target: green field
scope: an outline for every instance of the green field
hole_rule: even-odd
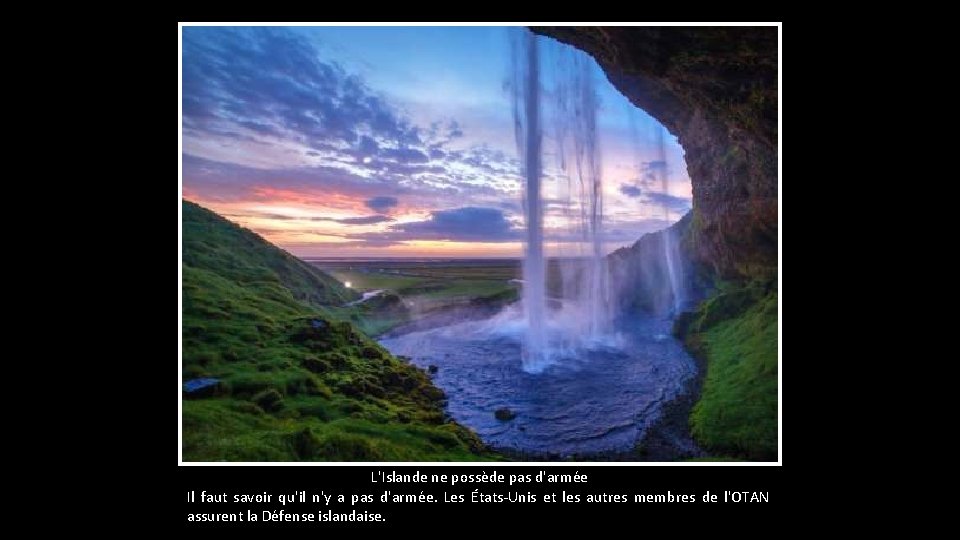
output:
[[[349,282],[354,290],[361,292],[379,289],[384,289],[397,293],[410,300],[442,298],[451,299],[470,299],[498,295],[518,288],[517,284],[509,281],[520,277],[519,265],[506,263],[478,268],[467,266],[429,265],[425,263],[391,263],[375,262],[365,266],[361,266],[354,262],[349,269],[317,265],[342,283]]]
[[[520,276],[519,261],[427,261],[386,261],[329,263],[314,263],[318,268],[331,275],[342,284],[350,283],[350,289],[361,293],[380,290],[386,291],[382,296],[332,312],[355,323],[369,335],[376,336],[401,324],[432,314],[455,308],[469,306],[501,306],[516,300],[519,293],[519,285],[512,281]]]

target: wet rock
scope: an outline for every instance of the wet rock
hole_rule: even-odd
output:
[[[508,408],[504,407],[505,408],[500,408],[495,411],[495,416],[497,420],[504,421],[509,421],[515,418],[517,414]]]
[[[428,368],[428,372],[431,374],[435,374],[437,373],[439,369],[438,366],[434,365],[429,365]]]

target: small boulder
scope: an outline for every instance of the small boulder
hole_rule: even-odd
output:
[[[508,421],[513,419],[517,416],[513,411],[508,408],[504,407],[505,408],[500,408],[495,411],[495,416],[497,420],[504,421]]]
[[[428,368],[428,372],[431,374],[436,374],[438,371],[438,366],[434,365],[429,365]]]

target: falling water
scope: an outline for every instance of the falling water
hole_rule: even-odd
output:
[[[679,313],[684,301],[683,280],[681,274],[682,270],[678,261],[679,257],[678,244],[671,226],[662,231],[662,243],[671,293],[673,314]],[[656,131],[657,137],[657,171],[661,181],[661,190],[664,195],[669,195],[669,180],[664,137],[664,128],[658,126]],[[669,224],[671,216],[668,197],[663,197],[663,204],[664,220]]]
[[[553,49],[557,62],[553,84],[549,91],[555,99],[543,100],[540,51],[536,37],[528,31],[513,35],[513,89],[515,133],[525,181],[524,208],[526,225],[523,300],[524,333],[523,342],[524,369],[531,372],[541,371],[553,358],[610,341],[613,319],[607,262],[603,249],[603,189],[597,125],[599,106],[590,61],[587,57]],[[557,240],[558,254],[575,256],[559,262],[562,305],[560,309],[548,310],[546,300],[546,265],[544,250],[544,199],[552,196],[544,192],[544,178],[564,180],[553,183],[555,200],[561,203],[570,231],[555,229],[566,241]],[[547,119],[554,123],[559,175],[543,176],[541,127],[543,123],[542,101],[554,105]],[[574,246],[576,253],[564,253],[563,245]],[[572,152],[570,160],[566,158],[568,146]]]
[[[523,306],[527,330],[522,354],[525,371],[538,371],[543,361],[546,342],[545,333],[546,298],[543,241],[543,206],[541,198],[541,170],[540,93],[538,49],[536,36],[529,32],[523,32],[514,40],[514,58],[515,62],[513,87],[515,132],[520,155],[522,159],[525,188],[524,208],[526,225],[525,252],[523,267]]]
[[[611,304],[609,296],[607,260],[602,251],[603,231],[603,191],[597,127],[597,116],[599,103],[587,59],[581,56],[568,56],[562,59],[557,72],[568,74],[568,79],[559,78],[557,82],[557,92],[570,97],[570,102],[558,108],[556,121],[560,123],[571,122],[569,131],[571,135],[576,167],[576,176],[580,187],[581,223],[582,240],[587,249],[585,265],[577,271],[580,279],[575,281],[576,291],[565,292],[565,296],[577,298],[585,310],[585,332],[588,339],[597,339],[609,332],[612,319]],[[563,152],[564,140],[558,140],[558,150]],[[569,91],[562,90],[565,84],[570,86]]]
[[[448,412],[459,422],[472,428],[492,447],[569,456],[595,452],[632,451],[639,440],[663,417],[664,405],[671,402],[697,370],[680,343],[669,336],[672,320],[635,313],[620,312],[614,325],[611,278],[603,251],[604,231],[603,183],[598,132],[599,101],[593,78],[598,71],[593,61],[579,52],[537,38],[527,30],[511,32],[513,69],[508,86],[512,91],[515,134],[524,185],[522,190],[525,225],[522,302],[510,305],[489,319],[441,326],[380,341],[395,354],[409,356],[418,367],[436,366],[432,380],[449,395]],[[663,235],[665,254],[643,259],[636,269],[666,298],[669,274],[675,303],[679,303],[679,257],[668,229]],[[645,190],[659,181],[667,194],[666,158],[661,134],[659,162],[647,162],[642,180]],[[550,297],[547,304],[545,240],[559,257],[551,261],[551,272]],[[545,165],[543,150],[555,147],[556,167]],[[515,420],[502,421],[495,412],[505,407],[517,415]],[[623,270],[635,268],[618,258],[618,286],[623,286]],[[671,209],[663,207],[667,220]]]
[[[677,261],[678,257],[678,248],[673,228],[663,229],[663,243],[672,296],[673,312],[674,316],[679,313],[685,301],[681,275],[682,269]]]

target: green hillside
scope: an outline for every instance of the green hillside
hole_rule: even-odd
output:
[[[777,343],[778,337],[777,290],[773,284],[759,284],[743,285],[725,284],[710,298],[701,304],[696,312],[684,314],[677,322],[676,330],[693,353],[706,362],[706,375],[699,401],[693,409],[690,419],[692,433],[703,446],[720,454],[756,460],[776,460],[778,444],[778,358]]]
[[[183,460],[188,461],[265,461],[350,460],[354,461],[471,460],[491,458],[473,432],[443,417],[443,396],[423,371],[390,354],[347,322],[334,320],[324,306],[338,306],[358,296],[322,272],[306,264],[250,232],[186,200],[183,204],[183,381],[213,377],[220,381],[205,397],[183,394]]]
[[[216,214],[188,201],[183,201],[183,266],[210,271],[245,288],[252,288],[259,291],[268,291],[278,285],[290,293],[295,300],[316,307],[339,305],[360,297],[357,293],[342,286],[337,280],[266,241],[252,231],[237,226]]]

